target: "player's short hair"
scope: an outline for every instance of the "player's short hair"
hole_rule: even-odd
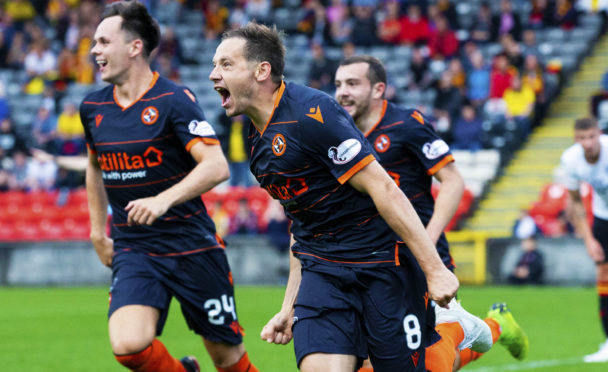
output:
[[[587,117],[585,118],[580,118],[575,121],[574,128],[576,130],[586,130],[590,129],[599,128],[599,126],[597,120],[593,118]]]
[[[345,59],[340,62],[339,66],[345,66],[358,63],[366,63],[369,67],[367,76],[372,85],[381,82],[385,84],[387,83],[387,77],[386,70],[383,65],[381,61],[377,58],[372,56],[366,55],[358,55],[356,56],[352,56]]]
[[[114,16],[120,16],[122,19],[121,29],[126,31],[134,37],[142,40],[144,56],[148,58],[154,49],[159,45],[160,37],[160,29],[158,24],[154,18],[149,14],[145,6],[141,3],[137,1],[132,1],[124,0],[108,4],[105,8],[102,14],[102,20]]]
[[[283,36],[283,32],[278,30],[275,25],[271,28],[267,26],[259,24],[253,21],[242,27],[237,29],[224,32],[222,40],[233,38],[241,38],[245,40],[244,56],[247,61],[264,62],[268,62],[271,67],[271,78],[273,82],[278,84],[282,81],[285,63],[285,55],[286,51],[282,40]]]

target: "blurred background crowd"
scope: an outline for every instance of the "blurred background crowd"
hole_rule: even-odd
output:
[[[271,25],[275,24],[286,33],[285,41],[288,48],[285,78],[333,94],[334,73],[340,60],[356,53],[371,54],[381,59],[387,68],[389,83],[386,99],[423,111],[440,134],[462,158],[482,151],[489,168],[471,167],[479,174],[464,179],[481,179],[480,183],[466,183],[473,200],[481,195],[487,182],[495,177],[514,151],[524,143],[532,129],[540,124],[549,104],[606,27],[606,12],[601,2],[589,0],[462,0],[143,0],[161,26],[163,39],[152,59],[153,68],[165,76],[192,89],[219,136],[231,167],[230,192],[222,192],[222,186],[207,198],[207,205],[222,233],[257,233],[275,229],[274,222],[286,226],[284,219],[265,196],[255,192],[255,180],[249,175],[246,145],[248,123],[245,117],[226,118],[208,79],[213,53],[223,31],[241,26],[252,20]],[[102,85],[93,59],[89,54],[95,29],[105,2],[92,0],[5,0],[0,7],[0,191],[47,192],[55,204],[69,203],[71,193],[82,192],[83,173],[61,163],[59,157],[84,155],[86,149],[77,106],[85,93]],[[590,114],[600,116],[599,104],[608,98],[608,81],[607,77],[590,105]]]

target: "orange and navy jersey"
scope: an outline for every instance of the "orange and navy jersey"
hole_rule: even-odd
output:
[[[371,147],[345,110],[331,97],[317,90],[291,83],[282,83],[270,118],[261,132],[251,125],[249,135],[249,143],[251,151],[251,170],[261,185],[274,198],[280,201],[292,223],[291,231],[296,241],[291,250],[301,259],[309,259],[326,264],[379,266],[396,264],[395,238],[389,227],[379,215],[370,197],[357,191],[347,183],[351,177],[370,163],[376,160]]]
[[[219,144],[216,135],[191,91],[155,74],[154,79],[149,88],[141,97],[128,107],[123,107],[115,100],[113,84],[88,94],[81,103],[80,112],[88,148],[96,155],[101,169],[103,181],[113,213],[112,230],[115,249],[133,249],[161,255],[200,251],[219,247],[215,234],[215,228],[200,197],[171,208],[151,226],[127,226],[127,213],[124,209],[129,201],[154,196],[179,182],[197,165],[189,152],[190,148],[199,141],[209,144]]]
[[[449,147],[437,134],[432,126],[419,111],[410,109],[401,109],[396,105],[385,100],[383,104],[382,116],[376,125],[369,130],[365,135],[369,142],[374,148],[381,164],[408,197],[424,224],[428,223],[432,215],[434,207],[434,199],[431,193],[432,176],[443,167],[454,160]]]

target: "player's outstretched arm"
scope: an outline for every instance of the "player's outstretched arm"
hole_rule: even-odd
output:
[[[143,198],[129,202],[125,208],[128,213],[127,223],[130,225],[139,224],[151,225],[156,219],[166,213],[169,208],[195,198],[208,191],[218,184],[229,178],[229,173],[228,164],[219,145],[209,145],[199,142],[192,147],[190,152],[193,157],[198,163],[192,171],[183,179],[178,183],[166,190],[153,197]]]
[[[421,221],[407,198],[377,161],[373,161],[349,179],[349,183],[359,191],[370,195],[374,202],[380,214],[389,225],[404,241],[412,252],[426,276],[430,297],[439,305],[445,307],[455,295],[459,285],[456,276],[447,269],[441,260]]]
[[[582,237],[589,255],[596,262],[603,262],[605,258],[603,250],[599,242],[594,237],[588,222],[587,220],[587,216],[579,190],[569,190],[570,201],[566,215],[569,220],[575,228],[578,233]]]
[[[95,154],[89,150],[85,177],[91,227],[90,239],[101,262],[106,266],[111,267],[113,250],[113,241],[106,235],[107,208],[108,206],[107,195],[103,185],[102,173]]]
[[[441,234],[456,212],[464,191],[464,181],[459,171],[454,163],[449,163],[439,170],[434,176],[441,184],[440,188],[435,201],[435,205],[432,217],[427,225],[426,229],[432,241],[436,244]]]
[[[261,332],[261,338],[270,343],[281,344],[285,344],[289,343],[293,336],[292,331],[294,312],[294,307],[297,297],[301,280],[301,262],[292,254],[290,254],[290,264],[289,275],[283,302],[281,310],[272,318],[268,322],[263,328]],[[293,246],[294,241],[292,236],[292,244]]]

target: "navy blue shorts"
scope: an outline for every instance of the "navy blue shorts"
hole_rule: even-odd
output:
[[[109,318],[117,308],[128,305],[144,305],[154,307],[160,310],[160,316],[157,326],[157,335],[161,335],[167,316],[171,300],[174,296],[180,303],[182,312],[190,329],[210,341],[236,345],[242,343],[242,331],[237,320],[231,272],[223,249],[216,249],[205,252],[187,255],[164,257],[157,257],[128,250],[117,251],[113,259],[112,269],[113,273],[110,294]]]
[[[302,259],[302,279],[295,308],[294,335],[294,345],[298,366],[306,355],[313,353],[345,354],[358,356],[359,364],[369,355],[375,371],[425,371],[424,364],[425,348],[440,339],[434,330],[435,316],[429,302],[424,275],[417,265],[405,262],[405,266],[375,268],[371,269],[322,265]]]

